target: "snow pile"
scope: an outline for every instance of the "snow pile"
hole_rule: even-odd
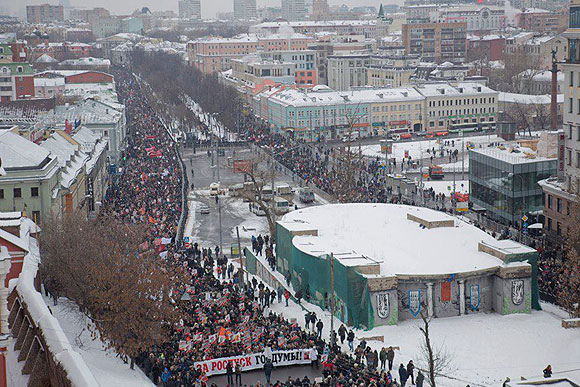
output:
[[[17,281],[16,288],[22,304],[26,305],[28,311],[35,324],[41,331],[50,352],[62,366],[66,372],[73,386],[99,386],[99,384],[90,370],[79,354],[74,351],[58,321],[51,313],[44,301],[41,295],[34,287],[34,281],[38,269],[39,257],[38,247],[33,239],[31,240],[30,247],[30,252],[25,256],[22,271]]]

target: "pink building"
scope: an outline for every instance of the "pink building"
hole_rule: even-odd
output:
[[[258,36],[253,34],[241,35],[231,38],[203,38],[188,42],[188,48],[189,64],[206,74],[215,72],[219,72],[227,70],[231,68],[230,59],[239,58],[258,51],[265,51],[306,50],[308,47],[308,43],[314,41],[314,39],[301,34],[296,34],[286,35],[273,34],[266,36]]]

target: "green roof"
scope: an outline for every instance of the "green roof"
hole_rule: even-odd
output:
[[[0,44],[0,48],[1,46],[3,49],[3,54],[6,55],[12,56],[13,54],[13,52],[10,46],[11,45],[5,44]]]
[[[29,75],[34,74],[34,71],[30,63],[22,62],[24,63],[20,63],[14,62],[16,63],[0,63],[0,69],[4,68],[5,67],[9,68],[11,72],[11,75],[19,75],[17,74],[25,75]],[[22,71],[20,72],[16,70],[20,67],[22,67]],[[0,72],[1,74],[1,69]]]

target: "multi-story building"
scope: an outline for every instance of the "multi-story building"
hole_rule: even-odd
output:
[[[46,54],[60,62],[67,59],[72,59],[85,57],[90,57],[92,46],[89,44],[77,42],[47,42],[36,46],[31,49],[31,56],[34,61],[43,55]]]
[[[309,36],[313,36],[317,33],[333,33],[341,35],[363,35],[368,39],[375,39],[383,36],[386,31],[384,27],[375,19],[370,20],[335,20],[313,21],[285,21],[265,22],[251,26],[249,30],[250,33],[258,33],[262,32],[279,33],[290,27],[296,32]]]
[[[506,39],[503,35],[490,34],[481,36],[472,35],[467,38],[467,50],[466,54],[468,58],[483,58],[484,56],[490,61],[495,61],[502,60],[504,56],[505,50]]]
[[[121,32],[121,19],[117,17],[110,17],[106,18],[101,18],[95,19],[91,25],[92,27],[93,33],[96,38],[103,38],[111,36]]]
[[[0,149],[2,149],[2,167],[6,174],[0,176],[0,211],[8,212],[15,211],[25,211],[36,221],[40,221],[43,216],[48,216],[57,205],[57,197],[53,194],[58,193],[60,174],[57,157],[53,155],[47,150],[9,130],[0,130]]]
[[[282,10],[282,16],[285,20],[290,21],[301,21],[305,19],[306,13],[305,0],[281,0]]]
[[[459,22],[457,23],[430,23],[404,24],[402,31],[402,40],[405,47],[405,53],[419,55],[424,61],[443,62],[447,61],[452,62],[463,62],[465,57],[466,49],[466,22]]]
[[[560,33],[567,29],[568,23],[568,11],[567,7],[564,7],[559,10],[553,12],[547,10],[535,8],[527,8],[517,15],[518,26],[527,31],[531,31],[541,33],[559,34]]]
[[[179,18],[192,19],[201,19],[201,4],[200,0],[181,0],[178,2],[179,14]]]
[[[425,98],[425,105],[424,116],[425,130],[432,131],[443,131],[451,129],[470,129],[475,128],[479,130],[495,127],[498,102],[498,92],[480,84],[464,82],[453,86],[449,84],[439,83],[418,85],[417,89]]]
[[[82,20],[91,24],[97,19],[104,18],[108,18],[111,16],[109,11],[104,8],[95,8],[91,9],[71,9],[70,19],[78,19]]]
[[[449,7],[435,13],[436,16],[431,18],[433,22],[455,23],[460,22],[466,22],[466,30],[469,32],[484,32],[497,31],[505,28],[505,10],[502,8],[495,8],[476,6],[477,7],[469,6],[465,7]]]
[[[299,85],[307,85],[316,86],[318,83],[318,74],[316,62],[316,51],[312,50],[301,50],[299,51],[273,51],[259,52],[259,55],[263,60],[289,62],[296,64],[295,84]]]
[[[256,6],[256,0],[234,0],[234,20],[249,20],[256,19],[257,15]]]
[[[26,6],[27,21],[34,24],[45,23],[49,23],[57,21],[64,21],[64,7],[61,5],[57,5],[44,4],[40,5],[32,5]]]
[[[307,50],[308,44],[314,40],[301,34],[295,33],[291,35],[274,34],[265,36],[260,36],[253,34],[240,35],[232,38],[203,38],[188,42],[187,48],[188,52],[189,64],[206,74],[224,71],[231,68],[230,60],[242,57],[260,50],[265,52],[272,51],[292,51]]]
[[[411,76],[416,72],[419,63],[419,59],[417,55],[404,55],[404,47],[388,47],[379,48],[379,55],[375,55],[371,56],[371,62],[367,70],[367,84],[371,86],[380,87],[400,87],[409,84]]]
[[[313,0],[312,3],[312,9],[311,18],[314,20],[324,20],[328,18],[329,16],[329,9],[327,0]]]
[[[506,39],[506,44],[505,51],[510,54],[521,53],[525,55],[525,59],[530,64],[530,68],[550,69],[552,64],[552,51],[556,51],[556,60],[559,62],[563,61],[566,55],[568,48],[567,40],[565,36],[561,35],[548,35],[536,36],[532,33],[521,33],[512,37]]]
[[[490,148],[474,148],[469,150],[469,170],[470,202],[477,206],[485,208],[487,216],[502,223],[523,226],[522,219],[524,215],[541,211],[543,207],[542,196],[542,189],[538,182],[549,177],[556,172],[558,159],[538,156],[532,149],[511,144],[506,146]]]
[[[275,131],[300,139],[316,139],[322,136],[328,138],[341,138],[352,130],[358,132],[363,137],[375,134],[386,129],[407,131],[416,129],[420,131],[421,123],[421,113],[424,97],[414,89],[410,88],[390,89],[359,89],[346,92],[335,91],[325,86],[319,85],[310,90],[302,90],[293,88],[279,89],[274,92],[268,91],[267,109],[261,109],[265,114],[264,118],[271,124]]]
[[[563,133],[559,132],[558,145],[558,162],[555,176],[540,182],[543,192],[544,231],[550,244],[562,246],[564,232],[570,227],[575,218],[570,216],[571,210],[578,202],[578,196],[580,192],[580,59],[580,0],[571,0],[569,10],[569,26],[563,35],[567,40],[567,48],[565,60],[559,63],[559,67],[564,74],[564,80],[561,85],[564,95],[563,124]]]
[[[340,91],[344,91],[349,90],[354,87],[358,87],[367,85],[367,69],[371,62],[370,55],[363,55],[352,54],[348,55],[334,55],[328,57],[328,65],[327,70],[328,82],[328,86],[332,89]]]
[[[0,102],[5,102],[14,100],[31,98],[35,96],[34,81],[34,72],[32,66],[28,63],[0,63]]]

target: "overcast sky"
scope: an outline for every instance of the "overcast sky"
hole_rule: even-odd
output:
[[[177,7],[178,0],[68,0],[72,6],[87,8],[102,7],[106,8],[114,14],[128,14],[145,6],[149,7],[152,11],[157,10],[165,10],[170,9],[177,12]],[[47,3],[54,4],[58,4],[60,0],[0,0],[0,14],[9,14],[14,16],[25,17],[25,5]],[[203,18],[210,18],[215,17],[216,12],[225,12],[233,10],[233,0],[201,0],[202,14]],[[372,5],[378,7],[382,0],[328,0],[330,5],[338,5],[345,4],[349,6]],[[280,0],[257,0],[258,7],[265,6],[280,6]],[[391,0],[382,2],[386,4],[389,3],[402,4],[403,0]]]

